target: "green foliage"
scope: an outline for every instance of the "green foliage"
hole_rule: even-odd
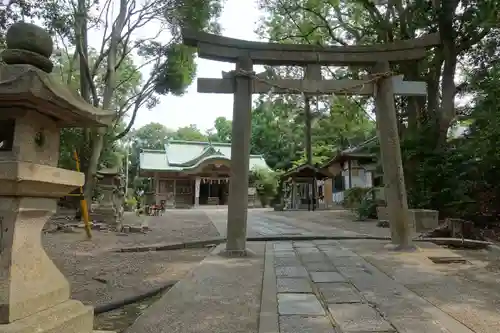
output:
[[[344,197],[343,206],[347,208],[356,208],[361,202],[364,197],[369,193],[370,189],[370,188],[353,187],[344,191]]]
[[[354,187],[344,191],[344,197],[343,206],[351,210],[356,213],[358,220],[365,220],[369,218],[376,218],[376,212],[377,202],[373,198],[373,188],[368,188]]]
[[[181,44],[174,44],[167,47],[165,51],[166,55],[166,61],[158,68],[154,68],[153,71],[159,71],[159,75],[155,77],[155,89],[157,93],[164,94],[170,93],[176,96],[180,96],[183,95],[186,89],[192,82],[196,74],[195,49]]]
[[[170,137],[172,139],[180,140],[195,141],[207,142],[208,140],[207,136],[202,133],[201,132],[197,127],[196,125],[192,124],[191,125],[184,127],[178,128],[175,132],[174,131]]]
[[[367,193],[367,195],[363,197],[359,205],[356,209],[357,218],[358,220],[363,221],[369,219],[375,219],[377,216],[376,207],[377,209],[377,202],[373,200],[370,194],[372,193]]]
[[[264,154],[269,165],[276,169],[288,169],[306,162],[305,151],[305,121],[302,107],[297,107],[298,100],[282,98],[273,98],[261,96],[253,110],[252,127],[252,149],[254,153]],[[357,145],[374,135],[374,123],[366,114],[359,104],[343,97],[335,97],[314,105],[312,128],[312,141],[313,163],[322,163],[329,159],[338,149],[342,149]]]
[[[232,130],[232,121],[227,119],[224,117],[217,117],[214,123],[215,132],[212,130],[207,133],[210,141],[217,142],[223,142],[227,143],[231,142]]]
[[[133,211],[136,207],[137,203],[137,199],[135,197],[131,197],[126,199],[124,209],[127,211]]]
[[[268,205],[270,200],[275,197],[277,192],[278,182],[278,178],[276,173],[271,170],[263,168],[258,168],[250,171],[249,183],[253,185],[256,189],[258,195],[261,202],[264,207]]]
[[[396,97],[396,106],[399,118],[405,179],[410,207],[417,208],[435,208],[445,216],[497,215],[500,192],[494,179],[498,179],[497,168],[500,164],[498,148],[500,135],[499,91],[498,58],[500,54],[500,31],[497,23],[500,11],[500,2],[494,0],[472,1],[461,0],[444,2],[440,10],[435,12],[431,1],[389,2],[388,8],[375,6],[369,1],[344,1],[260,0],[259,4],[266,12],[261,21],[259,32],[262,37],[281,43],[304,43],[326,45],[366,44],[413,38],[423,33],[440,32],[442,46],[434,49],[424,61],[396,66],[392,69],[410,79],[427,81],[430,89],[427,99]],[[332,151],[353,145],[349,136],[357,132],[351,119],[346,123],[351,127],[345,131],[345,136],[334,127],[343,125],[338,114],[325,132],[332,134],[320,147],[312,149],[316,158],[324,156],[328,150]],[[463,138],[447,141],[446,136],[450,126],[463,117],[473,121],[468,134]],[[335,70],[335,76],[356,78],[364,73],[358,69],[347,68]],[[456,94],[466,94],[470,101],[464,107],[456,108]],[[457,62],[468,75],[465,79],[456,75]],[[369,106],[364,99],[356,99],[365,107]],[[370,206],[369,202],[360,203],[360,209]],[[348,114],[356,114],[350,108]],[[317,138],[312,142],[318,142],[322,138]],[[455,86],[457,79],[462,81]]]
[[[205,29],[212,32],[220,32],[220,27],[217,21],[222,11],[223,1],[219,0],[173,0],[173,6],[166,6],[168,9],[165,15],[167,21],[170,25],[173,33],[176,33],[179,27],[188,27],[194,30],[203,30]]]

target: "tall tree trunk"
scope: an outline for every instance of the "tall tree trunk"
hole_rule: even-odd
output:
[[[104,109],[110,109],[112,106],[112,97],[117,84],[116,79],[116,71],[117,57],[119,50],[119,44],[126,19],[128,0],[120,0],[120,6],[119,13],[117,18],[113,25],[111,34],[109,52],[107,58],[107,63],[106,84],[104,89],[102,103],[101,107]],[[84,194],[86,199],[90,201],[95,185],[96,174],[98,169],[100,158],[104,143],[104,139],[106,132],[106,128],[99,128],[93,131],[92,140],[92,151],[87,172],[87,181]]]

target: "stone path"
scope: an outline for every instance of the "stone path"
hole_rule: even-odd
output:
[[[248,246],[257,254],[253,257],[228,259],[217,254],[225,248],[223,243],[196,268],[142,315],[126,332],[131,333],[195,332],[240,333],[433,333],[466,333],[481,332],[464,327],[467,318],[456,319],[406,287],[402,279],[387,275],[387,262],[381,270],[364,257],[377,254],[375,247],[383,247],[384,242],[365,242],[327,241],[248,242]],[[395,264],[406,263],[404,277],[410,277],[419,274],[411,266],[414,261],[425,259],[428,253],[424,251],[415,253],[386,255],[385,260]],[[439,249],[431,244],[429,248],[437,254],[451,254],[448,250]],[[440,277],[444,282],[449,277]]]
[[[274,318],[267,313],[267,319],[261,322],[260,332],[275,332],[275,328],[279,327],[279,333],[311,332],[318,333],[333,333],[337,332],[352,333],[380,332],[431,333],[469,333],[473,332],[463,325],[392,279],[359,256],[336,241],[312,241],[310,242],[282,242],[268,243],[266,249],[266,262],[264,276],[263,295],[275,291],[275,299],[269,298],[262,301],[275,303],[278,310]],[[264,310],[275,305],[263,305]]]
[[[353,233],[369,235],[373,236],[386,237],[390,237],[390,229],[377,227],[377,220],[357,221],[353,213],[347,210],[326,210],[324,211],[316,211],[312,212],[304,211],[298,211],[268,212],[267,214],[272,218],[286,219],[292,223],[306,223],[308,229],[321,230],[335,229]]]
[[[288,219],[280,220],[272,219],[272,217],[266,209],[250,209],[249,212],[247,222],[247,233],[248,237],[268,236],[287,235],[308,235],[313,234],[310,229],[287,223]],[[203,211],[210,219],[222,237],[226,237],[227,223],[227,208],[215,209],[214,208],[208,209],[204,209],[200,208],[196,211]]]

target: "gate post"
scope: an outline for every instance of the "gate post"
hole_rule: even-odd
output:
[[[239,58],[236,66],[236,70],[234,78],[234,97],[231,148],[231,171],[228,207],[227,234],[226,254],[232,256],[245,256],[247,253],[246,246],[248,195],[249,163],[251,127],[252,91],[252,86],[253,78],[238,71],[252,72],[253,68],[252,60],[247,56]]]
[[[385,191],[391,231],[391,238],[393,245],[397,245],[397,249],[408,249],[413,248],[410,229],[408,223],[408,207],[401,153],[397,119],[394,100],[394,91],[393,82],[390,76],[378,79],[375,85],[375,89],[374,93],[376,109],[376,120],[378,131],[383,168]],[[391,70],[388,62],[378,62],[373,69],[373,73],[387,73]]]

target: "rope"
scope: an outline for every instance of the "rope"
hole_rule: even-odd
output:
[[[362,90],[366,84],[373,83],[377,82],[378,80],[392,76],[394,74],[391,70],[387,72],[379,73],[372,74],[371,78],[366,80],[361,83],[354,84],[351,86],[340,89],[334,89],[323,91],[317,91],[317,93],[326,94],[324,95],[339,93],[348,93],[357,88],[359,88],[358,93]],[[288,92],[302,95],[308,93],[303,90],[295,88],[284,87],[270,81],[262,78],[256,75],[255,72],[239,69],[234,71],[234,76],[244,76],[266,84],[271,87],[272,92],[274,87]]]

